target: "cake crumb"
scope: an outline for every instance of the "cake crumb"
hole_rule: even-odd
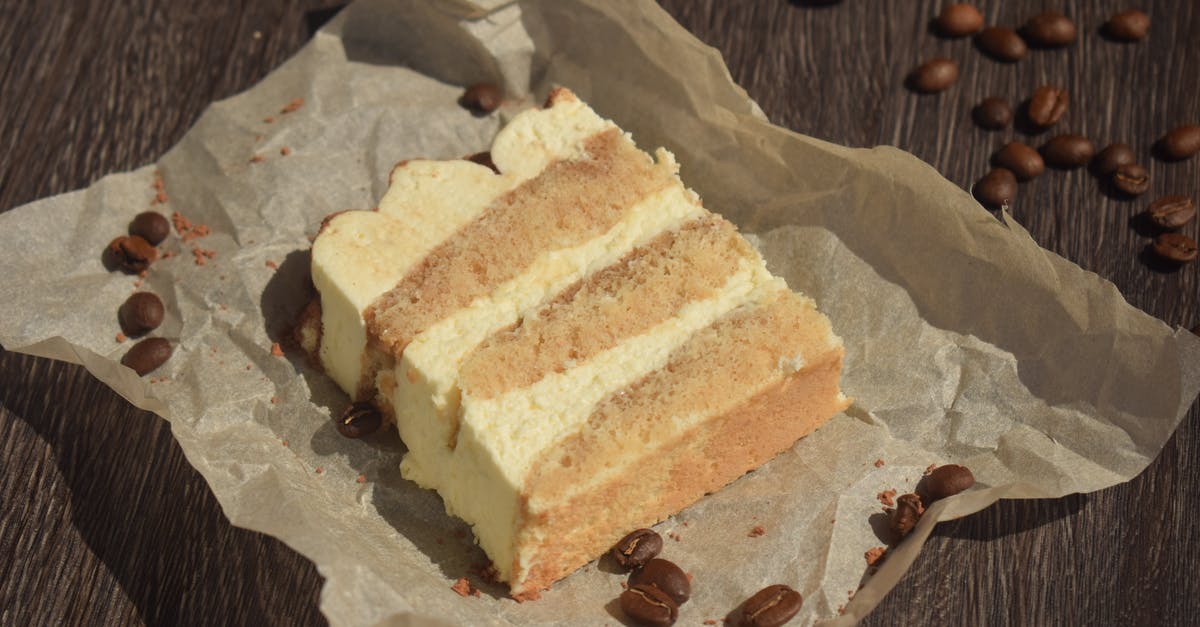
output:
[[[284,447],[288,447],[289,446],[289,442],[287,439],[283,439],[282,442],[281,442]]]
[[[248,371],[252,369],[252,364],[247,364],[245,369]]]
[[[281,111],[282,114],[286,114],[291,113],[299,109],[303,106],[305,102],[304,98],[296,98],[291,101],[285,105]]]
[[[280,149],[280,154],[283,156],[288,156],[291,154],[291,150],[289,147],[285,146]]]
[[[924,476],[928,476],[930,474],[937,468],[937,464],[935,463],[931,463],[925,470],[923,474]]]
[[[168,250],[169,251],[164,251],[161,255],[161,259],[168,259],[175,256],[176,253]]]
[[[458,594],[463,597],[471,596],[473,589],[469,581],[466,577],[460,577],[451,587],[451,589]]]
[[[264,136],[261,134],[257,134],[254,139],[254,141],[259,142],[263,140]]]
[[[272,116],[268,116],[263,119],[264,124],[265,123],[270,124],[274,122],[275,120],[276,119]]]
[[[361,474],[357,476],[356,481],[357,483],[362,484],[366,482],[366,476]]]
[[[127,338],[124,333],[120,332],[118,332],[115,337],[116,342],[119,343],[123,343],[125,342]]]
[[[173,212],[172,217],[172,221],[176,231],[182,241],[188,242],[198,238],[205,237],[211,234],[211,229],[206,225],[199,223],[194,223],[189,220],[179,212]]]
[[[894,502],[893,498],[896,494],[897,490],[893,489],[887,489],[877,494],[877,498],[881,504],[887,507],[894,507]]]
[[[718,624],[718,621],[714,619],[707,619],[703,621],[704,626],[705,625],[714,625]]]
[[[266,267],[273,269],[278,269],[278,264],[275,262],[271,260],[267,260],[265,263]]]
[[[885,464],[884,460],[880,459],[878,459],[874,462],[874,466],[877,468],[883,467]]]
[[[319,466],[315,468],[315,473],[318,474],[323,474],[324,470],[323,466]]]
[[[868,566],[874,566],[883,560],[887,552],[886,547],[878,546],[867,550],[864,554]]]
[[[271,346],[271,354],[276,357],[283,357],[284,353],[279,343],[274,341]]]
[[[266,159],[262,155],[256,154],[250,158],[249,163],[261,163]]]
[[[765,528],[760,525],[756,525],[751,529],[747,535],[752,538],[760,537],[765,534]]]
[[[277,396],[272,396],[270,400],[271,404],[278,404],[278,403],[279,400]]]

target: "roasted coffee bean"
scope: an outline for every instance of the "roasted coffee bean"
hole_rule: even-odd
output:
[[[941,34],[950,37],[963,37],[977,32],[983,27],[984,19],[982,14],[973,6],[967,3],[956,3],[945,6],[940,13],[936,21],[936,27]]]
[[[1099,152],[1093,160],[1093,170],[1100,175],[1112,175],[1120,166],[1135,163],[1136,157],[1132,149],[1124,143],[1112,143]]]
[[[1161,234],[1155,239],[1152,248],[1156,254],[1166,260],[1177,263],[1187,263],[1196,260],[1198,250],[1196,241],[1190,237],[1179,233],[1170,232]]]
[[[132,220],[128,228],[130,235],[140,236],[150,244],[156,246],[167,238],[170,232],[170,223],[162,214],[152,211],[148,211],[139,214]]]
[[[132,346],[121,359],[122,364],[132,369],[140,376],[154,371],[169,359],[173,350],[169,341],[163,338],[154,337],[142,340]]]
[[[500,174],[498,168],[494,162],[490,151],[486,151],[467,155],[464,159],[487,167],[497,174]]]
[[[1042,154],[1049,165],[1060,168],[1075,168],[1084,165],[1090,161],[1095,153],[1095,147],[1092,141],[1082,136],[1074,134],[1063,134],[1052,138],[1042,146]]]
[[[904,494],[897,498],[896,507],[892,514],[889,524],[891,530],[897,537],[902,538],[908,534],[916,525],[924,511],[919,495],[913,494]]]
[[[480,113],[490,113],[498,108],[503,103],[503,91],[497,86],[490,83],[479,83],[468,87],[460,99],[460,104],[467,108]]]
[[[109,244],[107,251],[116,265],[126,272],[135,274],[146,270],[159,257],[156,249],[140,236],[122,236],[115,239]]]
[[[1015,175],[1009,170],[1005,168],[996,168],[989,172],[976,183],[973,190],[974,195],[979,202],[990,209],[998,209],[1010,203],[1015,197],[1017,189],[1017,183]]]
[[[912,72],[909,78],[909,83],[914,90],[923,93],[935,93],[945,90],[956,82],[959,75],[959,71],[957,63],[950,59],[944,58],[936,58],[921,65]]]
[[[118,311],[118,321],[123,332],[130,337],[136,337],[144,334],[158,327],[162,322],[164,315],[164,307],[160,298],[155,294],[148,292],[137,292],[129,297],[120,307]]]
[[[748,627],[778,627],[785,624],[798,613],[802,606],[803,600],[801,594],[788,586],[776,583],[761,590],[744,602],[741,613],[741,625]]]
[[[347,407],[340,416],[335,419],[335,425],[339,433],[345,437],[355,439],[367,436],[377,431],[382,423],[382,416],[378,409],[372,404],[368,402],[357,402]]]
[[[995,158],[996,165],[1010,170],[1019,180],[1024,181],[1037,177],[1044,172],[1045,166],[1043,158],[1036,150],[1021,142],[1015,141],[1007,144],[996,153]]]
[[[623,612],[632,620],[640,625],[656,627],[665,627],[673,625],[678,615],[678,606],[672,599],[659,589],[649,585],[637,585],[626,590],[619,596],[619,603]]]
[[[1038,88],[1031,97],[1027,107],[1027,114],[1030,120],[1038,126],[1045,128],[1052,126],[1061,120],[1068,108],[1069,98],[1067,91],[1057,87],[1046,85]]]
[[[1119,40],[1128,41],[1134,41],[1142,39],[1148,32],[1150,25],[1150,19],[1147,14],[1139,10],[1134,9],[1125,11],[1112,16],[1105,25],[1105,31],[1109,36]]]
[[[642,567],[631,574],[628,582],[631,587],[639,585],[651,585],[666,593],[675,603],[682,604],[690,598],[690,582],[684,571],[671,561],[659,558],[648,560]]]
[[[1196,208],[1191,198],[1179,195],[1170,195],[1158,199],[1149,205],[1147,211],[1150,221],[1160,228],[1170,230],[1178,229],[1193,219],[1196,214]]]
[[[1013,111],[1007,100],[997,97],[987,97],[973,109],[973,118],[978,125],[989,130],[999,130],[1007,127],[1011,124],[1013,117]]]
[[[628,568],[640,567],[659,554],[663,546],[663,541],[660,535],[650,529],[638,529],[625,536],[611,549],[611,553],[615,560],[622,566]]]
[[[1027,53],[1028,48],[1024,40],[1013,30],[1000,27],[987,27],[976,36],[976,45],[983,51],[997,60],[1008,62],[1014,62],[1023,58]]]
[[[1076,24],[1062,13],[1055,11],[1047,11],[1032,18],[1026,22],[1022,30],[1022,34],[1029,43],[1041,47],[1059,47],[1069,45],[1075,41],[1077,34]]]
[[[1160,140],[1160,145],[1164,155],[1169,159],[1176,160],[1188,158],[1200,151],[1200,125],[1186,125],[1175,128]]]
[[[953,464],[947,464],[936,468],[923,481],[926,494],[929,498],[930,503],[962,492],[974,485],[975,480],[970,470],[964,466]]]
[[[1150,185],[1150,176],[1148,171],[1141,165],[1134,163],[1120,166],[1112,175],[1113,186],[1119,191],[1128,196],[1136,196],[1146,192]]]

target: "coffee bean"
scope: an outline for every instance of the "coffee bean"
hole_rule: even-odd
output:
[[[1022,33],[1028,42],[1038,47],[1059,47],[1069,45],[1075,41],[1077,34],[1076,24],[1062,13],[1055,11],[1047,11],[1032,18],[1025,23]]]
[[[659,558],[648,560],[642,567],[631,574],[628,582],[631,587],[639,585],[648,585],[653,586],[665,593],[677,604],[684,604],[690,597],[690,582],[684,571],[671,561]]]
[[[162,322],[164,315],[164,305],[157,295],[149,292],[137,292],[129,297],[120,307],[118,311],[118,321],[123,332],[130,337],[140,336],[158,327]]]
[[[802,606],[803,599],[801,594],[788,586],[776,583],[761,590],[744,602],[741,613],[741,625],[748,627],[778,627],[784,624],[798,613]]]
[[[906,536],[916,525],[924,511],[919,495],[913,494],[905,494],[898,497],[889,525],[893,533],[899,538]]]
[[[939,32],[948,37],[963,37],[977,32],[982,28],[984,21],[983,15],[972,5],[965,3],[957,3],[945,6],[940,13],[936,21],[936,25]]]
[[[973,109],[973,118],[978,125],[988,130],[999,130],[1005,128],[1011,124],[1013,117],[1013,111],[1007,100],[997,97],[987,97]]]
[[[1134,163],[1120,166],[1112,175],[1112,181],[1115,188],[1124,194],[1130,196],[1136,196],[1146,192],[1149,188],[1150,184],[1149,172],[1141,165]]]
[[[952,464],[948,464],[939,467],[932,471],[923,481],[926,494],[929,498],[930,503],[962,492],[974,485],[975,480],[970,470],[964,466]]]
[[[109,244],[107,251],[114,263],[127,273],[136,274],[148,269],[152,262],[156,260],[158,256],[157,250],[140,236],[122,236],[115,239]]]
[[[1190,237],[1180,233],[1168,232],[1159,235],[1155,240],[1152,248],[1155,253],[1166,260],[1177,263],[1187,263],[1196,259],[1198,250],[1196,241]]]
[[[1200,151],[1200,125],[1185,125],[1173,129],[1159,141],[1163,153],[1168,159],[1177,160],[1188,158]]]
[[[1196,214],[1196,208],[1191,198],[1179,195],[1170,195],[1158,199],[1149,205],[1147,211],[1150,221],[1160,228],[1170,230],[1178,229],[1193,219]]]
[[[1018,180],[1026,181],[1036,177],[1044,172],[1045,164],[1043,158],[1036,150],[1021,142],[1015,141],[1007,144],[996,153],[995,160],[996,165],[1009,170],[1015,175]]]
[[[958,78],[959,72],[957,63],[950,59],[944,58],[936,58],[921,65],[910,74],[909,81],[911,87],[915,90],[922,93],[934,93],[942,91],[954,84]]]
[[[478,83],[468,87],[460,99],[460,104],[467,108],[480,113],[489,113],[497,109],[503,103],[503,91],[497,86],[490,83]]]
[[[999,27],[987,27],[975,37],[976,44],[981,50],[997,60],[1008,62],[1014,62],[1023,58],[1026,54],[1028,49],[1026,43],[1016,32],[1011,29]]]
[[[1097,154],[1093,161],[1093,170],[1100,175],[1112,175],[1120,166],[1135,163],[1136,157],[1132,149],[1124,143],[1113,143],[1106,147]]]
[[[1095,147],[1092,141],[1082,136],[1074,134],[1063,134],[1052,138],[1042,146],[1042,154],[1049,165],[1060,168],[1076,168],[1088,163],[1095,154]]]
[[[170,223],[162,214],[152,211],[148,211],[139,214],[132,220],[128,228],[130,235],[140,236],[150,244],[155,246],[162,242],[170,234]]]
[[[345,437],[355,439],[367,436],[377,431],[382,423],[382,416],[378,409],[372,404],[368,402],[356,402],[346,408],[339,417],[335,419],[335,425],[339,433]]]
[[[619,596],[619,603],[623,612],[632,620],[641,625],[656,627],[665,627],[673,625],[678,615],[678,607],[673,600],[660,590],[650,585],[637,585],[626,590]]]
[[[131,347],[121,359],[122,364],[134,370],[139,376],[144,375],[155,370],[169,359],[173,350],[167,339],[155,337],[142,340]]]
[[[1116,39],[1126,41],[1134,41],[1142,39],[1148,32],[1150,25],[1150,19],[1147,14],[1139,10],[1134,9],[1125,11],[1112,16],[1104,26],[1106,34]]]
[[[1057,87],[1046,85],[1035,90],[1027,106],[1027,114],[1030,120],[1039,127],[1047,128],[1059,122],[1068,109],[1069,99],[1068,92]]]
[[[993,209],[998,209],[1007,205],[1014,199],[1017,189],[1017,183],[1015,175],[1009,170],[1004,168],[995,168],[983,177],[975,184],[973,192],[977,200],[986,207]]]
[[[623,537],[611,550],[611,554],[620,565],[627,568],[641,567],[648,561],[658,555],[663,546],[663,541],[660,535],[649,529],[638,529]]]

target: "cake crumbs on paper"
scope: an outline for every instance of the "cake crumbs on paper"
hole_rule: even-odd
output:
[[[451,588],[453,590],[462,597],[473,596],[480,597],[480,591],[470,584],[469,580],[465,577],[460,577]]]
[[[894,489],[887,489],[877,494],[877,498],[881,504],[887,507],[894,507],[894,498],[898,490]]]
[[[292,152],[290,148],[286,146],[282,146],[280,150],[280,154],[283,156],[289,156]]]
[[[182,241],[188,242],[198,238],[205,237],[211,234],[211,229],[206,225],[199,223],[193,223],[177,211],[172,213],[171,219],[177,233]]]
[[[262,155],[256,154],[249,159],[249,163],[261,163],[266,159]]]
[[[937,468],[937,464],[935,463],[931,463],[925,470],[923,474],[924,476],[928,476],[929,475]]]
[[[765,528],[761,525],[756,525],[747,533],[748,537],[755,538],[760,537],[765,534]]]
[[[265,266],[272,269],[278,269],[278,264],[272,260],[268,260],[265,262]]]
[[[880,468],[884,466],[885,464],[884,460],[882,459],[879,459],[875,460],[874,465],[876,468]]]
[[[324,470],[325,470],[323,466],[319,466],[315,468],[315,473],[321,475],[319,474],[324,474]]]
[[[280,113],[285,114],[291,113],[301,108],[305,103],[304,98],[300,97],[292,100],[283,107]]]
[[[165,182],[160,171],[156,171],[154,175],[153,186],[155,190],[155,196],[150,205],[166,204],[169,199],[165,190]]]
[[[278,404],[279,400],[277,396],[272,396],[270,400],[271,404]]]
[[[207,261],[216,257],[216,251],[209,249],[204,249],[197,246],[193,246],[192,251],[195,265],[201,266],[206,265]]]
[[[356,481],[357,483],[362,484],[366,482],[366,476],[361,474],[357,476]]]
[[[271,346],[271,354],[276,357],[283,357],[284,353],[279,342],[273,342]]]
[[[127,338],[124,333],[120,332],[118,332],[115,337],[116,342],[119,343],[123,343],[125,342]]]
[[[868,566],[874,566],[883,560],[887,552],[887,548],[882,546],[877,546],[868,550],[863,554]]]

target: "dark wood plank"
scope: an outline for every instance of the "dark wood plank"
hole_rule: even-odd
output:
[[[203,481],[185,461],[163,422],[126,404],[78,368],[0,352],[0,557],[0,601],[0,624],[131,623],[322,623],[316,607],[319,578],[311,564],[274,539],[230,527]],[[1095,33],[1102,20],[1126,3],[1111,0],[1050,3],[1080,20],[1082,40],[1067,51],[1038,51],[1012,67],[984,59],[967,41],[938,39],[926,29],[941,3],[928,0],[847,1],[830,6],[780,0],[660,0],[681,23],[724,54],[736,79],[777,123],[823,139],[855,146],[893,144],[914,152],[964,188],[985,172],[990,153],[1012,137],[1039,144],[1045,137],[980,131],[969,123],[969,107],[987,94],[1022,99],[1038,84],[1052,81],[1070,89],[1076,101],[1064,126],[1104,142],[1122,139],[1138,149],[1154,178],[1153,193],[1200,193],[1200,160],[1166,164],[1149,157],[1150,142],[1175,123],[1199,122],[1200,10],[1191,0],[1156,1],[1151,40],[1132,46],[1103,41]],[[0,74],[0,210],[86,185],[102,175],[149,163],[179,139],[208,103],[247,88],[304,44],[311,24],[337,3],[305,0],[179,2],[175,0],[0,2],[0,49],[9,54]],[[1200,606],[1200,590],[1189,555],[1200,547],[1200,528],[1187,518],[1200,493],[1197,413],[1194,409],[1160,457],[1134,482],[1097,493],[1050,501],[1005,502],[972,517],[941,526],[910,573],[866,622],[873,624],[1191,624]],[[1128,219],[1145,204],[1107,198],[1087,172],[1052,172],[1022,187],[1012,212],[1040,244],[1113,281],[1131,303],[1174,325],[1198,322],[1196,269],[1157,273],[1137,259],[1146,240],[1128,228]],[[941,96],[916,96],[902,89],[903,75],[921,60],[938,55],[952,56],[963,66],[959,84]],[[990,23],[1014,25],[1050,5],[1027,0],[979,2]]]

